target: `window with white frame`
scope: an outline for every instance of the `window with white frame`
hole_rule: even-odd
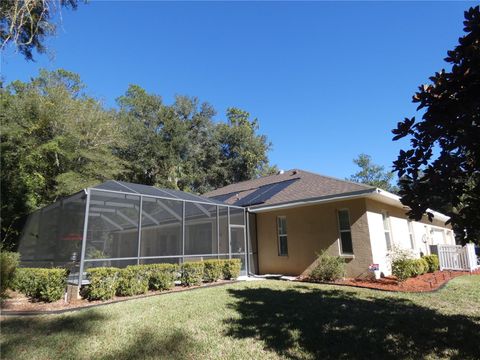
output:
[[[353,255],[353,248],[351,230],[349,216],[349,211],[346,209],[342,209],[337,211],[339,229],[340,241],[340,253],[342,254]]]
[[[415,242],[413,228],[413,221],[409,220],[408,219],[408,224],[409,234],[411,249],[415,249]]]
[[[288,245],[287,240],[288,242],[287,231],[287,223],[286,216],[278,216],[277,219],[277,228],[278,250],[278,255],[281,256],[288,256]]]
[[[392,250],[392,241],[391,232],[390,221],[389,217],[388,212],[384,211],[382,213],[383,224],[385,237],[386,245],[388,251]]]

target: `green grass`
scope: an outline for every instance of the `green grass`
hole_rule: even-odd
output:
[[[480,276],[464,276],[453,280],[442,291],[425,294],[400,294],[333,286],[273,281],[239,283],[223,286],[136,300],[60,315],[4,319],[1,329],[1,359],[218,359],[276,359],[280,358],[299,359],[353,359],[357,358],[394,359],[448,358],[469,359],[480,358]]]

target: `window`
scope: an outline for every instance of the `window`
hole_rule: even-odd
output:
[[[410,220],[408,220],[408,224],[409,234],[411,249],[415,249],[414,237],[413,226],[413,222]]]
[[[287,226],[286,217],[284,216],[280,216],[278,217],[277,218],[277,224],[278,246],[278,255],[281,256],[288,256],[287,234]]]
[[[337,211],[339,228],[340,238],[340,250],[341,254],[353,254],[353,247],[352,240],[350,223],[349,218],[349,213],[347,209]]]
[[[384,211],[383,213],[382,211],[382,215],[384,230],[385,238],[386,242],[386,246],[388,251],[392,250],[392,246],[391,233],[389,217],[388,212]]]

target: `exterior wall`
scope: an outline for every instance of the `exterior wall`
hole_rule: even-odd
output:
[[[260,275],[270,273],[289,275],[299,275],[305,272],[316,261],[316,254],[325,248],[330,255],[340,255],[339,233],[337,215],[337,210],[345,209],[349,211],[354,256],[346,257],[347,265],[347,277],[368,276],[368,267],[372,262],[372,251],[369,239],[369,230],[365,198],[324,204],[277,210],[269,212],[257,214],[258,263]],[[288,256],[278,256],[277,226],[276,216],[286,216],[287,220],[288,250]]]
[[[421,253],[425,254],[429,254],[429,245],[440,243],[449,244],[455,244],[453,233],[449,227],[445,225],[443,221],[436,219],[431,223],[427,217],[418,222],[412,222],[413,238],[413,249],[411,242],[406,210],[366,198],[366,206],[369,231],[372,247],[373,263],[379,264],[381,273],[387,275],[391,275],[391,269],[389,264],[382,215],[382,211],[387,211],[389,216],[391,232],[391,237],[392,245],[405,249],[410,249],[415,256],[419,257]]]

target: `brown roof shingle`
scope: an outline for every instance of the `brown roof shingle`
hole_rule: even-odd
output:
[[[338,179],[309,172],[303,170],[294,169],[273,175],[229,185],[204,194],[204,196],[211,197],[229,204],[242,206],[259,205],[271,205],[341,194],[375,189],[373,187],[366,185]],[[271,184],[279,184],[274,186]]]

